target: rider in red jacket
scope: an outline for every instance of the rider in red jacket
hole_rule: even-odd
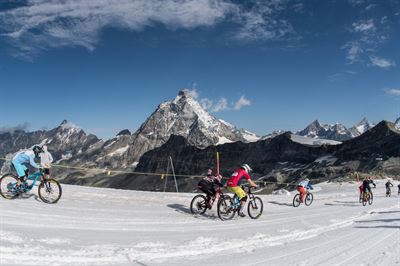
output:
[[[244,207],[247,200],[247,196],[245,192],[238,184],[241,178],[243,177],[248,181],[251,186],[256,187],[258,186],[251,180],[249,173],[252,170],[248,164],[243,164],[240,169],[233,173],[229,180],[228,179],[227,184],[228,190],[229,190],[237,195],[240,201],[240,205],[239,216],[244,217],[245,215],[243,212]]]

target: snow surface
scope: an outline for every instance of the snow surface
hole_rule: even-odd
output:
[[[37,199],[36,193],[14,200],[0,199],[1,212],[0,249],[0,265],[119,265],[289,265],[400,265],[400,200],[395,194],[390,198],[385,197],[384,181],[377,181],[373,205],[364,207],[358,203],[357,183],[329,184],[325,183],[315,185],[313,205],[307,207],[303,205],[297,208],[291,206],[293,195],[261,195],[264,202],[264,214],[257,220],[236,217],[231,221],[220,221],[216,215],[215,207],[202,216],[192,216],[188,207],[194,194],[145,192],[63,185],[63,196],[58,204],[48,205]]]
[[[337,145],[342,143],[337,141],[332,140],[322,139],[317,139],[305,137],[298,135],[292,134],[291,137],[292,141],[302,144],[316,146],[320,146],[325,144],[332,145]]]

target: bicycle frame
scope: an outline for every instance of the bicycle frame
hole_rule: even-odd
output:
[[[28,179],[29,180],[33,180],[32,184],[28,186],[26,185],[24,189],[25,191],[26,192],[32,190],[32,189],[40,177],[41,180],[39,181],[43,181],[42,180],[43,173],[40,171],[39,171],[33,174],[28,176],[23,183],[27,184]],[[16,185],[15,183],[14,185]]]

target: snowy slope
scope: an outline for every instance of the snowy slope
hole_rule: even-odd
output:
[[[310,207],[301,206],[297,209],[291,206],[293,195],[273,195],[261,196],[265,205],[264,215],[258,220],[252,220],[248,218],[236,218],[232,221],[222,222],[216,216],[215,209],[209,211],[203,216],[193,217],[189,212],[189,203],[194,194],[157,193],[116,190],[63,185],[64,195],[57,205],[47,205],[37,200],[36,194],[27,195],[26,198],[9,201],[1,199],[0,266],[13,265],[333,265],[400,265],[400,205],[398,197],[385,198],[383,182],[378,182],[378,188],[374,190],[375,200],[372,206],[363,207],[358,202],[356,184],[325,184],[317,185],[314,191],[315,201]]]

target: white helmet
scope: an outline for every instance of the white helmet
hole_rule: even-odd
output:
[[[251,167],[247,164],[244,164],[240,167],[243,168],[247,173],[251,173],[249,172],[252,171]]]

